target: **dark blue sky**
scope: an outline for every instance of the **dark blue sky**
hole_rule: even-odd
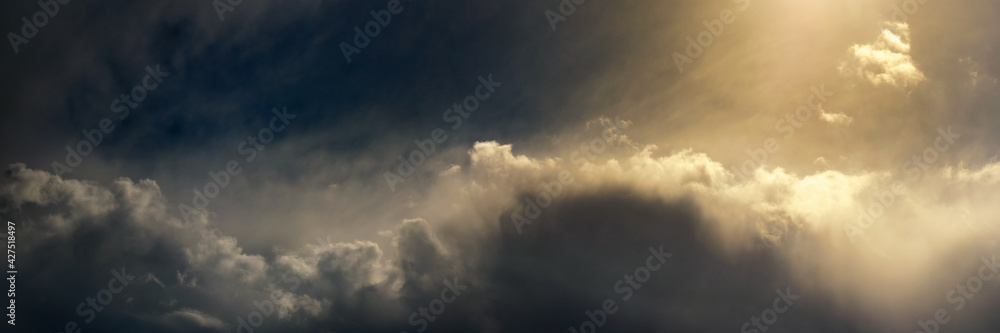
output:
[[[69,1],[48,17],[58,0],[0,3],[0,31],[18,44],[0,46],[0,217],[18,223],[20,330],[56,331],[78,321],[83,331],[236,332],[262,299],[275,308],[256,332],[413,332],[425,321],[432,332],[549,332],[582,328],[607,298],[620,306],[599,332],[757,332],[744,325],[767,312],[780,289],[801,293],[801,301],[779,316],[770,332],[911,332],[939,308],[955,316],[947,331],[995,331],[1000,324],[987,313],[1000,298],[992,282],[960,314],[946,297],[954,284],[969,280],[995,248],[1000,118],[998,7],[994,0],[939,2],[836,0],[692,0],[400,1],[402,8],[348,63],[342,50],[393,1],[243,1],[221,19],[210,1]],[[136,277],[91,323],[83,324],[78,305],[101,292],[123,266]],[[675,254],[627,301],[620,283],[650,269],[650,247]],[[244,141],[279,123],[285,125],[249,159]],[[22,18],[36,15],[49,20],[31,39],[22,35]],[[121,95],[145,90],[146,98],[123,117]],[[479,104],[455,129],[453,105],[471,100]],[[470,286],[452,303],[443,296],[448,280]],[[97,146],[78,164],[67,161],[67,148]],[[437,301],[448,303],[439,321],[419,313]],[[115,129],[102,132],[99,144],[87,143],[105,120]],[[156,67],[165,73],[155,89],[149,84]],[[425,148],[437,128],[448,138]],[[71,164],[73,171],[59,175],[52,163]],[[862,227],[858,214],[880,215]],[[400,173],[403,158],[415,171]],[[552,27],[556,11],[566,19]],[[275,108],[293,116],[275,118]]]

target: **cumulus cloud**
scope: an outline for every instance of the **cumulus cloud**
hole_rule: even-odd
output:
[[[469,152],[469,169],[444,177],[418,203],[435,220],[413,217],[380,234],[391,238],[389,254],[373,241],[322,242],[279,251],[272,256],[248,253],[236,239],[211,228],[212,223],[186,223],[166,211],[168,204],[154,181],[119,179],[107,186],[61,178],[17,164],[9,167],[0,183],[0,197],[8,214],[24,222],[26,234],[44,235],[28,240],[27,254],[51,257],[46,267],[34,267],[42,282],[79,267],[96,263],[127,266],[150,278],[130,291],[131,304],[140,304],[116,315],[146,318],[137,326],[187,327],[217,330],[253,310],[254,301],[271,300],[277,312],[261,330],[362,328],[370,332],[410,328],[409,315],[439,296],[445,280],[466,283],[471,287],[434,326],[444,331],[530,331],[563,329],[581,319],[591,303],[595,309],[606,298],[620,298],[613,285],[643,261],[649,247],[666,246],[678,261],[638,292],[627,319],[610,324],[614,330],[700,328],[720,331],[745,320],[739,317],[760,307],[749,292],[791,285],[813,298],[802,306],[821,310],[791,320],[806,326],[842,320],[826,314],[839,311],[857,316],[853,326],[865,323],[866,312],[880,312],[891,318],[905,318],[937,300],[917,291],[944,287],[953,274],[942,273],[940,266],[957,259],[970,265],[986,252],[976,246],[949,253],[931,253],[921,246],[948,247],[981,240],[982,235],[967,226],[941,222],[958,207],[966,207],[967,216],[992,216],[980,199],[960,193],[995,193],[996,163],[976,168],[942,168],[893,197],[893,203],[867,231],[861,244],[852,244],[845,230],[862,222],[857,215],[882,198],[885,188],[900,176],[890,171],[825,171],[801,176],[781,168],[758,168],[750,178],[739,179],[707,154],[688,149],[660,153],[653,144],[634,151],[631,144],[612,145],[596,159],[517,155],[512,144],[477,142]],[[523,234],[514,231],[510,215],[524,208],[524,199],[552,189],[545,187],[566,172],[573,176]],[[718,314],[710,293],[691,294],[707,277],[738,311]],[[698,318],[722,318],[726,321],[689,323],[675,311],[667,321],[658,320],[667,309],[682,309]],[[50,300],[43,305],[68,309],[62,317],[70,320],[75,298]],[[69,207],[57,229],[52,227],[51,209],[36,208]],[[452,210],[454,197],[465,197],[476,209]],[[95,285],[82,281],[71,286],[88,294]],[[905,323],[889,320],[878,324],[888,328],[905,327]],[[732,271],[724,277],[693,272]],[[889,257],[897,269],[881,269]],[[943,190],[953,194],[945,201],[937,194]],[[748,265],[766,268],[741,273]],[[895,282],[917,275],[929,278]],[[887,301],[895,310],[884,311]]]
[[[253,332],[395,332],[420,330],[419,319],[436,332],[556,332],[580,325],[609,298],[621,308],[599,329],[603,332],[732,332],[772,304],[775,289],[789,288],[802,297],[771,330],[858,332],[915,331],[915,321],[951,304],[943,296],[972,275],[996,249],[999,164],[985,161],[994,154],[995,57],[991,7],[971,2],[925,9],[912,27],[915,40],[941,43],[929,49],[911,43],[911,25],[888,21],[876,37],[855,28],[878,4],[794,1],[756,2],[728,29],[708,46],[699,43],[706,32],[663,14],[718,13],[718,4],[687,2],[588,3],[559,25],[558,33],[523,33],[550,29],[537,14],[558,9],[541,2],[439,2],[407,6],[352,63],[343,62],[341,42],[351,44],[353,26],[366,27],[357,14],[382,10],[351,1],[246,2],[220,20],[208,1],[184,1],[68,6],[14,58],[0,100],[6,107],[0,132],[10,164],[0,178],[0,215],[18,223],[20,328],[52,332],[75,320],[84,331],[231,332],[267,303],[274,307]],[[74,171],[61,177],[45,170],[107,112],[109,102],[138,83],[142,67],[160,62],[172,75]],[[243,170],[192,224],[178,217],[177,206],[235,155],[233,142],[268,125],[270,106],[286,104],[298,117]],[[750,175],[738,176],[723,167],[744,156],[771,117],[794,109],[814,84],[837,93],[818,110],[822,125],[792,122],[796,135]],[[938,164],[899,170],[884,166],[922,143],[924,127],[951,122],[968,125],[961,135],[978,141],[941,154]],[[444,127],[449,139],[436,145],[398,191],[389,191],[380,178],[435,127]],[[993,280],[948,325],[949,331],[997,331],[988,311],[999,300]],[[83,322],[76,306],[99,293],[123,266],[137,278],[90,322]],[[680,76],[663,54],[697,50],[697,70]],[[468,93],[480,97],[475,113],[446,113],[442,126],[440,110]],[[639,287],[633,284],[656,250],[674,254]],[[489,73],[505,83],[484,99],[472,79]],[[8,3],[9,23],[38,10],[36,3]],[[537,208],[531,224],[518,230],[511,216]],[[457,297],[432,319],[422,314],[444,301],[447,290]],[[783,11],[810,15],[759,15]]]
[[[644,197],[668,203],[688,200],[698,207],[698,224],[722,251],[740,257],[756,248],[779,249],[790,275],[849,308],[876,311],[888,301],[900,310],[884,312],[887,317],[900,318],[916,315],[913,304],[927,304],[938,300],[919,292],[924,290],[947,289],[939,268],[953,259],[972,266],[980,256],[990,254],[984,249],[988,239],[975,228],[946,222],[956,206],[975,207],[970,215],[985,214],[984,207],[974,193],[996,190],[991,176],[996,166],[992,164],[973,170],[930,173],[921,183],[909,184],[905,193],[885,198],[886,191],[902,174],[888,171],[848,173],[830,170],[809,175],[796,175],[780,168],[756,170],[751,180],[740,181],[708,156],[686,149],[656,156],[652,145],[634,154],[622,154],[603,163],[585,163],[577,166],[567,163],[541,167],[536,173],[553,176],[558,170],[572,170],[576,181],[566,189],[573,195],[605,193],[602,189],[621,188]],[[854,243],[847,231],[860,225],[871,227],[859,216],[874,204],[886,206],[860,243]],[[936,253],[919,249],[929,243],[936,248],[960,247],[965,249],[948,253]],[[530,194],[545,191],[540,186],[529,184],[508,184]],[[894,271],[877,268],[890,258],[901,268]],[[934,277],[885,286],[908,276],[929,276]],[[556,208],[558,217],[542,218],[549,223],[560,223],[563,213]],[[967,186],[960,191],[951,189],[955,180],[963,180]],[[610,228],[629,228],[609,217]],[[945,190],[954,197],[944,200],[937,194]],[[541,160],[537,158],[516,156],[507,160]],[[536,220],[527,229],[545,228]],[[885,320],[885,327],[906,324]],[[980,219],[977,226],[995,226]],[[514,211],[521,211],[523,204],[515,204]],[[509,219],[501,218],[501,223],[512,223]],[[915,228],[923,232],[907,232]],[[958,244],[976,244],[966,247]]]
[[[879,35],[874,42],[867,44],[859,44],[851,46],[848,50],[848,60],[844,61],[839,67],[840,72],[845,75],[851,75],[866,79],[875,85],[890,85],[900,87],[913,86],[927,79],[916,66],[910,54],[910,29],[908,23],[888,21],[883,24]]]
[[[995,162],[988,164],[977,170],[971,170],[964,166],[959,166],[955,168],[945,168],[943,171],[948,179],[957,182],[971,184],[986,184],[993,185],[1000,181],[1000,162]]]
[[[180,330],[200,330],[219,331],[237,324],[234,319],[253,309],[253,302],[268,300],[274,303],[277,323],[265,330],[279,331],[304,320],[311,323],[327,322],[329,312],[361,311],[372,313],[401,307],[399,290],[421,296],[430,287],[435,268],[448,266],[442,246],[425,223],[418,220],[406,221],[397,228],[395,242],[401,253],[397,262],[386,261],[376,243],[364,241],[314,245],[270,259],[245,252],[235,238],[224,235],[202,223],[186,223],[166,211],[167,203],[154,181],[119,179],[107,187],[92,183],[69,180],[17,164],[9,167],[0,181],[0,197],[4,214],[21,222],[19,248],[25,257],[43,257],[47,260],[23,263],[23,270],[36,274],[40,285],[24,285],[26,293],[41,293],[45,285],[57,281],[73,292],[63,292],[48,300],[24,303],[25,313],[48,307],[56,309],[55,315],[18,317],[25,326],[45,328],[61,327],[61,322],[80,320],[73,311],[85,295],[98,292],[111,275],[100,273],[125,266],[139,278],[128,287],[128,301],[118,299],[108,307],[118,309],[99,316],[113,319],[95,322],[96,329],[110,329],[124,317],[136,316],[148,325]],[[61,280],[62,276],[78,276],[77,280]],[[65,214],[55,215],[50,212],[65,210]],[[381,320],[371,316],[372,323]]]
[[[820,109],[820,118],[821,120],[831,124],[845,126],[849,125],[853,122],[853,118],[843,113],[830,113]]]

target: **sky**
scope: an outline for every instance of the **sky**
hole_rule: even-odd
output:
[[[995,332],[1000,324],[991,311],[1000,305],[1000,225],[995,203],[1000,196],[1000,4],[991,0],[638,0],[450,1],[416,0],[340,1],[302,0],[101,1],[41,0],[0,3],[0,29],[8,42],[0,52],[0,218],[8,225],[8,284],[5,332],[505,332]]]

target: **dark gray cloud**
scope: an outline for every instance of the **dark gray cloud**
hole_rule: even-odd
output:
[[[5,216],[20,223],[21,271],[33,277],[18,285],[20,294],[38,296],[19,299],[19,329],[54,330],[71,320],[88,330],[148,330],[156,332],[235,330],[256,311],[269,312],[255,332],[310,331],[395,332],[420,328],[420,316],[411,327],[410,316],[439,298],[452,300],[428,327],[437,331],[550,331],[579,327],[610,298],[617,309],[600,329],[611,331],[733,331],[772,306],[779,289],[798,297],[774,325],[773,329],[830,332],[875,332],[877,327],[906,327],[907,323],[870,317],[838,302],[814,282],[799,280],[781,253],[809,249],[810,235],[802,230],[784,236],[787,244],[773,247],[760,238],[736,259],[715,245],[711,223],[694,200],[655,200],[626,187],[600,187],[559,198],[520,235],[506,219],[511,210],[490,218],[490,224],[500,223],[496,232],[476,236],[450,226],[437,230],[422,219],[407,220],[389,232],[396,258],[389,260],[377,243],[364,241],[310,244],[300,251],[286,252],[270,258],[243,251],[234,239],[198,222],[186,224],[166,211],[166,202],[153,182],[122,179],[109,186],[58,178],[17,165],[7,170],[0,185]],[[74,312],[79,304],[100,293],[123,267],[134,279],[86,324],[87,315]],[[986,310],[998,298],[986,290],[971,312]],[[967,317],[953,327],[978,327],[992,324]],[[956,253],[957,258],[986,249],[974,246]],[[456,296],[444,296],[449,282],[460,287]],[[459,240],[475,236],[474,247]]]
[[[548,331],[585,321],[584,311],[598,308],[607,297],[621,303],[621,315],[609,318],[608,329],[651,331],[666,329],[720,329],[737,324],[744,314],[733,310],[722,315],[729,319],[692,323],[688,315],[709,316],[718,306],[706,300],[746,299],[738,308],[749,311],[758,307],[755,292],[783,286],[781,271],[766,251],[741,264],[726,263],[722,255],[707,246],[698,211],[690,202],[664,203],[645,199],[621,188],[565,200],[549,209],[529,233],[520,236],[510,227],[480,240],[479,248],[464,248],[443,242],[423,219],[404,222],[393,231],[398,259],[383,262],[382,252],[374,242],[319,244],[311,255],[289,254],[269,259],[242,252],[233,239],[219,235],[200,225],[180,225],[179,219],[165,215],[163,202],[154,183],[122,180],[110,188],[56,178],[15,165],[3,179],[5,215],[22,222],[24,270],[36,278],[21,286],[23,294],[47,295],[22,303],[20,327],[53,330],[66,321],[82,321],[73,311],[78,302],[97,293],[120,265],[138,278],[85,328],[102,330],[145,329],[171,331],[200,329],[210,331],[236,324],[254,309],[252,304],[275,290],[285,293],[278,311],[287,313],[266,318],[262,331],[317,330],[391,331],[408,328],[407,315],[437,298],[447,279],[468,287],[431,326],[438,331]],[[650,247],[675,254],[626,302],[614,283],[647,263]],[[89,216],[50,215],[64,207],[87,200],[107,209]],[[687,307],[688,314],[667,315],[675,307]],[[21,188],[35,189],[37,195],[14,194]]]
[[[390,1],[243,1],[220,20],[210,0],[140,2],[68,2],[18,51],[0,47],[0,217],[19,223],[19,330],[56,331],[72,320],[85,331],[224,332],[262,319],[255,332],[413,332],[419,327],[442,332],[556,331],[577,328],[609,298],[620,308],[599,330],[620,332],[733,331],[770,307],[780,288],[802,296],[771,328],[777,331],[844,332],[912,331],[942,308],[954,318],[941,331],[991,331],[1000,326],[988,313],[999,297],[990,281],[958,310],[948,292],[971,278],[995,248],[997,157],[997,16],[1000,10],[991,0],[928,1],[901,19],[892,8],[907,1],[585,1],[553,30],[544,13],[572,1],[402,1],[403,10],[348,63],[340,46]],[[747,161],[767,138],[783,136],[776,124],[805,103],[816,85],[836,93],[765,161],[739,176],[732,166]],[[406,180],[390,190],[383,177],[438,127],[449,135]],[[564,171],[575,177],[533,223],[518,231],[510,218]],[[53,175],[52,161],[65,162],[67,145],[75,146],[106,117],[114,127],[72,173]],[[736,18],[680,73],[671,55],[686,48],[725,9],[734,9]],[[187,220],[180,209],[233,159],[243,168],[200,213]],[[503,83],[455,130],[443,114],[475,91],[482,75]],[[240,151],[240,143],[269,125],[275,107],[296,115],[251,162]],[[659,246],[674,255],[625,301],[616,283],[643,266]],[[135,87],[158,65],[167,75],[123,120],[112,103]],[[37,1],[0,3],[0,32],[14,32],[40,8]],[[936,143],[938,129],[952,127],[962,137],[921,168],[920,179],[909,181],[915,164],[904,164]],[[114,297],[88,324],[88,299],[103,295]],[[850,233],[874,207],[883,209],[857,240]],[[118,294],[108,284],[124,269],[135,278]],[[885,201],[893,181],[906,181],[906,190]],[[446,308],[433,322],[420,312],[440,305]]]

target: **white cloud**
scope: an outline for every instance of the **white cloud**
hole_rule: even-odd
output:
[[[1000,162],[994,162],[983,166],[983,167],[978,170],[970,170],[963,166],[960,166],[956,168],[947,168],[943,170],[946,178],[959,183],[983,183],[992,185],[1000,182]]]
[[[456,174],[460,172],[461,170],[461,166],[452,164],[448,169],[447,169],[439,173],[439,176],[448,176]]]
[[[820,112],[820,118],[822,121],[836,125],[848,126],[853,122],[853,118],[843,113],[829,113],[821,109]]]
[[[845,75],[852,75],[864,78],[876,85],[890,85],[902,87],[918,84],[926,79],[922,72],[916,67],[910,53],[910,33],[908,24],[899,22],[886,22],[876,40],[869,44],[852,45],[848,50],[848,59],[839,66],[840,72]]]
[[[227,326],[223,321],[204,312],[192,309],[184,308],[165,314],[162,318],[162,323],[170,326],[181,327],[186,324],[199,328],[203,328],[212,329],[218,331],[222,331],[226,330]]]

